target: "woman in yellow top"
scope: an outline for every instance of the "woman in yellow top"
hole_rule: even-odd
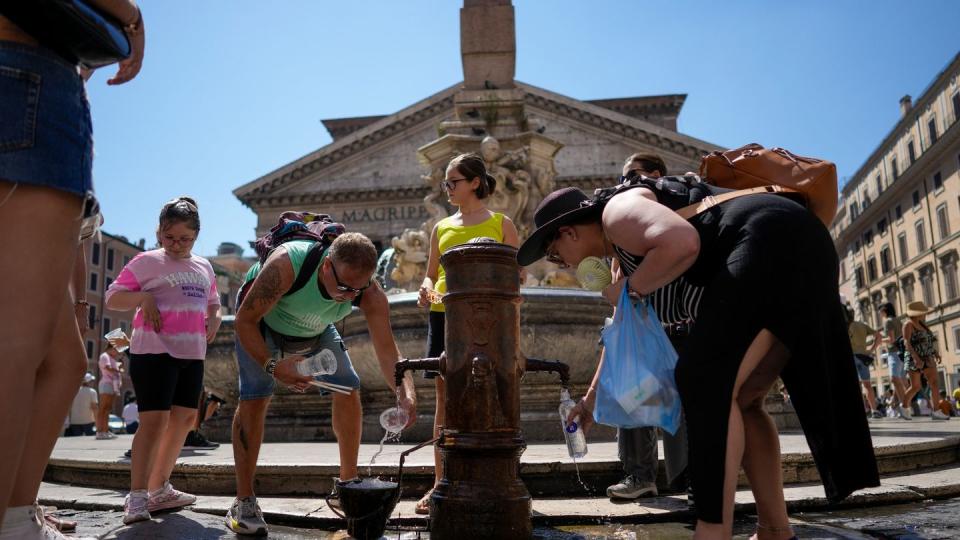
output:
[[[419,291],[418,304],[422,307],[430,306],[427,342],[428,348],[427,357],[438,357],[444,350],[444,329],[445,317],[443,303],[430,302],[446,292],[445,272],[439,261],[440,255],[456,245],[464,244],[475,238],[488,237],[515,247],[519,245],[518,232],[510,218],[488,209],[485,201],[496,189],[496,180],[487,173],[485,164],[477,153],[460,154],[452,160],[446,170],[445,180],[441,182],[441,187],[446,191],[450,204],[458,206],[458,212],[438,222],[431,232],[431,244],[426,274]],[[444,382],[437,372],[432,372],[425,375],[434,379],[436,388],[436,408],[434,430],[435,437],[444,422]],[[417,503],[416,514],[428,514],[431,490]],[[439,451],[435,449],[435,485],[443,475]]]

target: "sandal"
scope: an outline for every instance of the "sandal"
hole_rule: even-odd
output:
[[[429,515],[430,511],[430,499],[434,491],[434,488],[432,488],[425,493],[425,494],[417,503],[415,507],[415,513],[421,515]]]

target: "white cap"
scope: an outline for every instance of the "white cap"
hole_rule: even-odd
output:
[[[97,378],[95,376],[88,372],[84,375],[83,383],[88,383],[93,381]]]

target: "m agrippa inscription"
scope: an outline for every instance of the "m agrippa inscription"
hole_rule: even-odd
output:
[[[354,223],[375,222],[386,222],[400,220],[424,220],[429,217],[429,213],[424,206],[408,205],[399,205],[397,206],[391,206],[371,208],[359,208],[344,210],[340,217],[340,221],[346,224]]]

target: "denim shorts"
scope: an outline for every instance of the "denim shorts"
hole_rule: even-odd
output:
[[[899,352],[894,351],[885,353],[885,356],[887,361],[890,377],[905,378],[904,364],[903,360],[900,356]]]
[[[276,383],[274,377],[266,372],[264,368],[245,351],[237,338],[235,343],[239,375],[239,392],[241,401],[267,398],[274,394]],[[345,386],[355,389],[360,388],[360,380],[353,367],[342,340],[334,325],[329,325],[321,335],[318,343],[315,348],[303,355],[308,356],[326,349],[333,353],[337,361],[337,370],[333,375],[316,376],[316,380]],[[264,338],[268,348],[273,353],[279,352],[279,347],[268,333]],[[329,393],[321,388],[321,394]]]
[[[870,381],[870,371],[868,366],[854,354],[854,359],[860,382],[861,381]]]
[[[0,41],[0,179],[11,182],[53,188],[82,196],[92,193],[92,164],[93,148],[91,115],[83,81],[76,68],[49,50],[13,42]]]

